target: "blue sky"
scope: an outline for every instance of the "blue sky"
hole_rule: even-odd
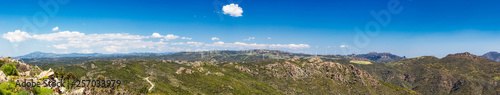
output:
[[[0,33],[2,37],[0,44],[0,56],[18,56],[37,51],[59,53],[112,53],[145,52],[200,51],[216,49],[218,50],[269,49],[312,54],[343,54],[375,52],[388,52],[403,56],[414,57],[428,55],[442,57],[452,53],[466,52],[481,55],[489,51],[500,51],[499,43],[500,39],[500,9],[497,5],[500,1],[488,0],[475,1],[465,0],[443,0],[439,1],[431,0],[288,0],[284,1],[268,0],[138,0],[34,0],[2,0],[0,4]],[[371,32],[364,31],[366,25],[373,21],[378,25],[382,24],[370,12],[378,13],[389,10],[390,18],[386,26],[380,26],[379,31],[374,35],[365,36],[369,41],[360,45],[356,39]],[[391,7],[400,8],[399,12],[390,12]],[[356,32],[355,27],[360,27],[362,33]],[[386,15],[378,16],[387,22]],[[30,24],[34,27],[26,28]],[[225,6],[229,10],[223,10]],[[48,10],[45,4],[49,5]]]

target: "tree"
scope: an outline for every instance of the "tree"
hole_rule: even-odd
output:
[[[59,70],[54,72],[55,77],[64,79],[65,73],[63,71],[63,67],[59,67],[61,68]]]
[[[148,92],[148,88],[145,86],[144,86],[139,89],[139,93],[142,93],[147,94]]]
[[[17,71],[15,66],[13,65],[15,64],[9,64],[2,66],[2,71],[7,75],[18,75],[18,71]]]
[[[103,75],[99,75],[96,79],[97,80],[105,80],[105,77]]]
[[[64,78],[66,79],[70,79],[74,81],[74,80],[78,80],[78,76],[74,74],[71,72],[70,72],[66,74]]]

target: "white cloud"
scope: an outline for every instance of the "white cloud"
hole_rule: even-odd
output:
[[[62,44],[58,45],[53,45],[52,47],[56,48],[57,49],[68,49],[67,46],[67,44]]]
[[[180,37],[172,34],[169,34],[167,35],[163,38],[167,41],[170,40],[177,39]]]
[[[279,48],[296,49],[309,48],[310,46],[306,44],[261,44],[253,43],[249,44],[249,43],[238,42],[230,43],[226,43],[219,41],[220,42],[215,42],[212,44],[205,44],[206,46],[211,47],[221,47],[228,48],[245,49],[255,49],[272,48]]]
[[[268,47],[275,48],[284,48],[295,49],[310,48],[310,46],[306,44],[273,44]]]
[[[94,53],[93,50],[94,49],[84,49],[79,52],[81,53]]]
[[[58,31],[59,30],[59,26],[58,28],[57,26],[53,28],[52,31]]]
[[[62,31],[62,32],[46,34],[37,35],[33,35],[33,39],[34,38],[38,40],[50,41],[54,41],[65,40],[77,38],[85,36],[85,35],[86,34],[75,31],[71,32],[67,31]]]
[[[162,35],[158,33],[154,33],[151,35],[142,36],[140,35],[133,35],[126,33],[119,33],[97,34],[87,34],[76,31],[61,31],[54,33],[40,34],[36,34],[31,36],[28,33],[17,30],[14,32],[10,32],[3,34],[3,38],[7,39],[12,42],[17,42],[24,41],[30,39],[34,39],[40,41],[45,41],[47,48],[59,49],[70,52],[91,53],[97,52],[104,53],[115,53],[138,52],[148,52],[155,51],[159,52],[168,51],[201,50],[207,50],[207,48],[232,49],[234,50],[239,49],[269,49],[267,48],[276,49],[296,49],[309,48],[310,46],[306,44],[266,44],[250,43],[236,42],[232,43],[219,41],[220,39],[216,37],[212,37],[213,43],[207,43],[191,41],[181,41],[183,40],[168,42],[163,42],[166,41],[176,39],[183,39],[190,40],[193,38],[185,37],[181,37],[176,35],[170,34],[166,35]],[[161,41],[152,41],[147,39],[159,38]],[[250,37],[244,40],[254,40],[256,37]]]
[[[271,39],[271,37],[269,37],[266,39]]]
[[[147,38],[146,36],[135,35],[131,35],[127,33],[112,33],[108,34],[93,34],[87,35],[82,39],[87,40],[106,40],[104,39],[111,40],[137,40]]]
[[[2,38],[9,40],[11,42],[21,42],[29,39],[33,37],[31,36],[26,32],[18,30],[13,31],[15,32],[9,32],[5,34],[3,34]]]
[[[158,33],[153,33],[151,37],[155,38],[159,38],[164,37]]]
[[[243,40],[245,41],[249,41],[255,39],[255,37],[250,37],[248,38]]]
[[[238,17],[242,16],[243,11],[241,7],[238,6],[238,4],[231,4],[223,6],[222,11],[223,9],[224,14],[229,14],[229,15],[234,17]]]
[[[202,42],[195,42],[191,41],[186,43],[189,44],[191,46],[199,47],[205,44]]]
[[[348,46],[346,45],[340,45],[340,48],[344,48]]]
[[[193,38],[183,37],[180,39],[184,39],[191,40]]]
[[[214,41],[219,40],[219,38],[215,37],[213,37],[210,39]]]
[[[159,34],[160,33],[154,33],[150,36],[153,38],[162,38],[162,37],[164,38],[160,40],[163,41],[167,41],[176,39],[180,38],[183,39],[190,40],[193,38],[185,37],[181,37],[176,35],[170,34],[164,36]]]
[[[113,52],[114,53],[119,51],[117,50],[124,49],[122,47],[114,46],[107,46],[103,48],[105,49],[105,50],[109,52]]]

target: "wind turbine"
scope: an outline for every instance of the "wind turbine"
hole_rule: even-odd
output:
[[[315,57],[317,57],[317,52],[318,46],[316,46]]]
[[[328,45],[325,53],[326,56],[328,53],[328,49],[330,49],[330,45],[329,47]]]

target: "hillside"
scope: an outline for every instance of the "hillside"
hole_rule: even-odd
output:
[[[142,93],[140,89],[151,87],[149,83],[143,79],[147,77],[156,86],[148,93],[207,94],[243,94],[247,93],[262,94],[335,94],[343,93],[346,94],[418,94],[417,92],[377,80],[376,78],[367,72],[352,65],[344,65],[337,63],[328,61],[324,61],[319,58],[312,58],[308,59],[291,59],[275,61],[247,62],[230,62],[214,63],[195,61],[197,62],[185,62],[185,63],[161,60],[126,60],[94,61],[76,65],[63,66],[63,72],[73,72],[82,79],[94,78],[102,75],[110,79],[121,79],[125,85],[121,88],[126,88],[132,92]],[[95,89],[93,93],[105,93]],[[56,66],[51,67],[42,67],[45,68],[59,68]]]
[[[31,60],[25,60],[31,64],[40,66],[43,70],[62,68],[63,72],[67,73],[71,72],[83,79],[94,79],[100,76],[110,79],[121,79],[125,85],[121,86],[122,92],[130,94],[149,93],[206,94],[243,94],[247,93],[262,94],[331,94],[335,93],[354,94],[469,94],[499,94],[500,86],[496,83],[500,82],[500,63],[467,53],[451,54],[441,59],[431,56],[426,56],[385,63],[376,62],[371,60],[392,59],[397,59],[397,56],[387,53],[371,53],[355,57],[348,56],[318,55],[297,54],[271,50],[246,50],[242,51],[216,51],[194,52],[182,52],[173,54],[146,56],[108,57],[83,57],[51,58]],[[92,93],[103,94],[109,94],[109,89],[96,89]],[[148,81],[154,84],[153,89]],[[379,57],[381,56],[393,56],[391,57]]]
[[[500,63],[486,59],[482,57],[473,55],[467,52],[465,53],[451,54],[441,59],[431,56],[426,56],[382,64],[358,65],[357,66],[367,71],[376,76],[379,76],[382,80],[392,84],[411,89],[423,94],[476,94],[474,95],[483,94],[489,95],[494,94],[500,94],[500,85],[496,83],[500,82],[500,71],[498,67],[500,67]]]

